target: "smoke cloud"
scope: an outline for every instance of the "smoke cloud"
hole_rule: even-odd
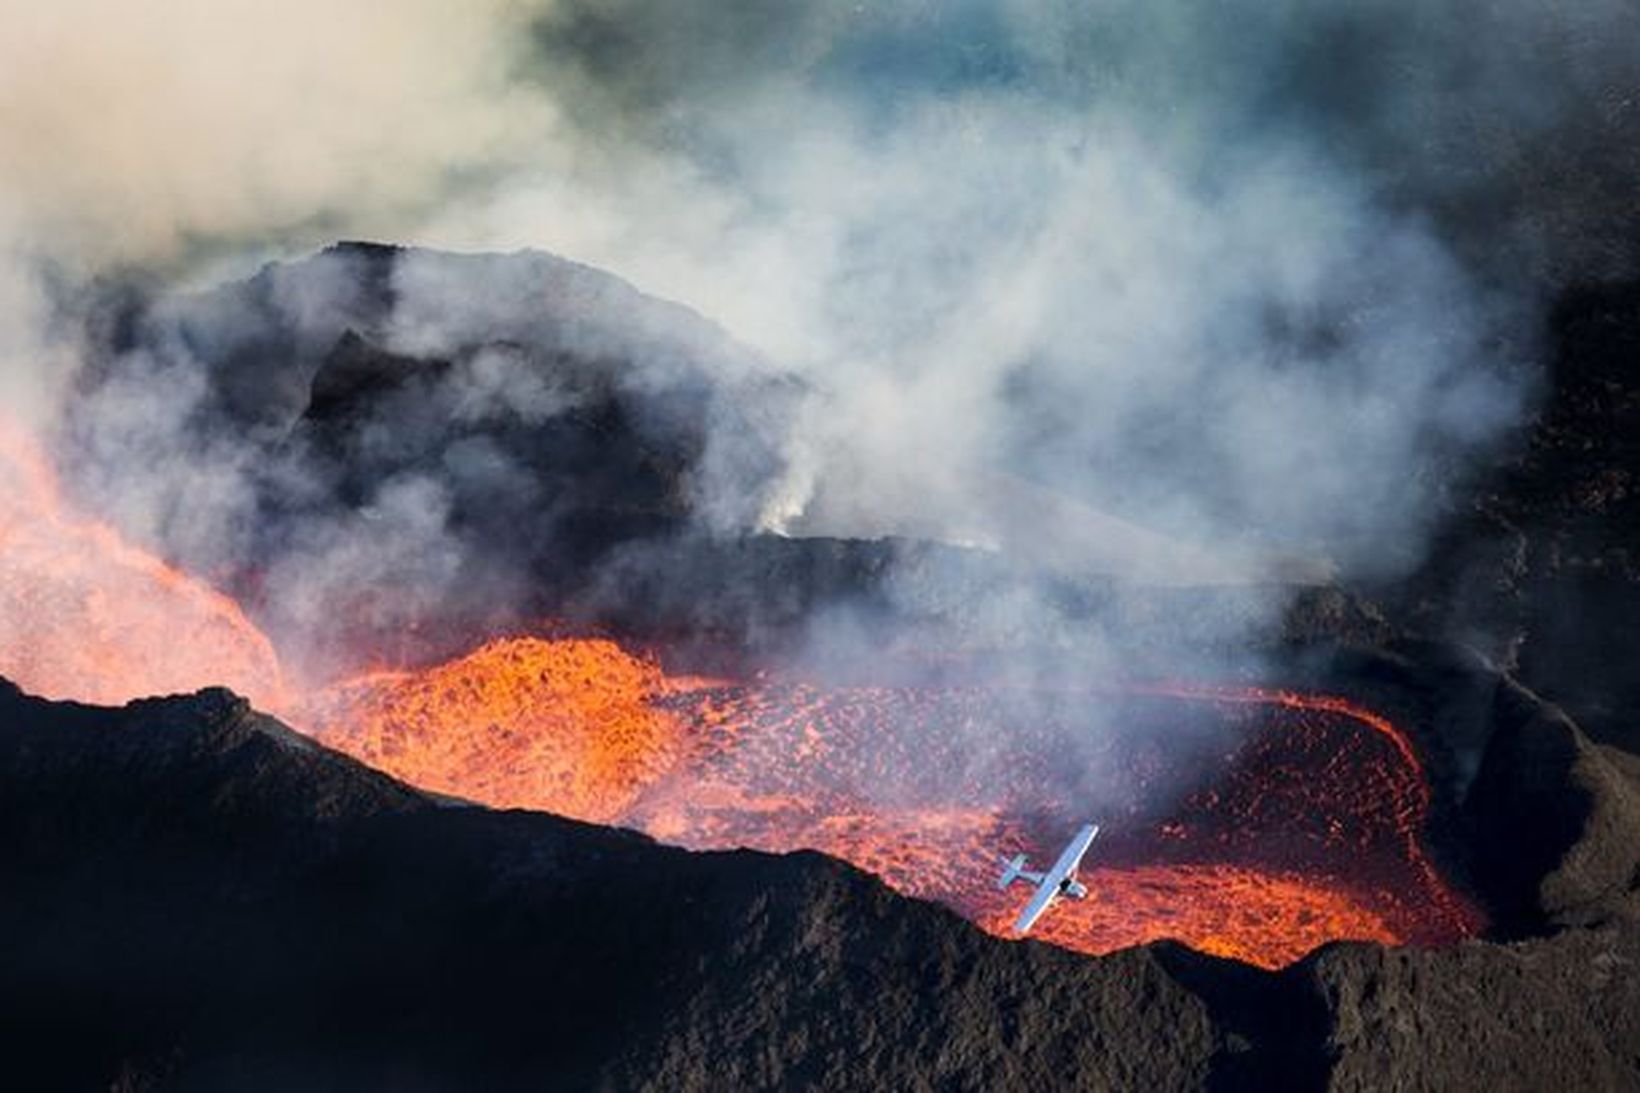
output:
[[[4,181],[8,241],[57,262],[86,266],[117,260],[152,262],[184,253],[325,231],[325,221],[385,229],[438,197],[461,171],[493,166],[520,114],[508,109],[508,28],[523,6],[495,0],[453,6],[428,0],[366,1],[341,8],[313,0],[275,5],[239,0],[208,4],[177,0],[135,6],[112,0],[72,0],[46,5],[6,0],[0,50],[0,171]]]
[[[6,3],[0,45],[0,231],[5,397],[41,419],[60,398],[79,354],[72,309],[88,282],[138,271],[167,285],[197,285],[337,236],[369,236],[464,249],[544,248],[610,270],[717,321],[751,350],[723,349],[703,471],[689,483],[691,508],[713,533],[759,527],[795,534],[909,535],[993,548],[1055,574],[1101,573],[1161,584],[1255,584],[1394,574],[1416,563],[1444,481],[1502,437],[1526,404],[1539,301],[1558,284],[1633,273],[1639,75],[1632,6],[1406,2],[1065,5],[1044,0],[885,4],[596,0],[259,4]],[[129,352],[81,417],[82,477],[125,528],[209,570],[244,556],[269,472],[243,438],[194,428],[207,402],[196,344]],[[486,479],[517,493],[522,468],[470,443],[432,475],[388,481],[343,522],[310,527],[289,598],[317,623],[333,590],[364,580],[442,593],[474,586],[469,542],[451,532],[453,482]],[[474,324],[522,329],[519,308],[484,277],[462,289],[435,265],[405,271],[383,346],[401,354],[467,348]],[[468,423],[558,414],[574,401],[502,351],[466,359],[437,404]],[[650,347],[704,337],[681,310],[655,336],[624,340],[605,325],[561,328],[583,353],[629,359],[633,387],[670,391],[678,358]],[[351,324],[354,284],[306,279],[279,303],[322,355]],[[921,596],[919,569],[896,587]]]
[[[1115,3],[1080,12],[1038,3],[785,8],[590,3],[558,5],[538,25],[538,76],[591,149],[568,170],[523,174],[432,224],[429,237],[465,246],[545,242],[699,307],[827,395],[793,443],[793,469],[766,520],[791,532],[935,535],[1157,580],[1270,579],[1273,573],[1391,575],[1416,562],[1437,482],[1520,413],[1539,294],[1558,278],[1608,275],[1629,265],[1615,237],[1634,143],[1605,140],[1633,120],[1615,94],[1640,82],[1619,42],[1624,8],[1570,15],[1460,4],[1433,15],[1398,4],[1235,6],[1204,11]]]

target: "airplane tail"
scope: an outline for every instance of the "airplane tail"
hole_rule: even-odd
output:
[[[1002,859],[1004,863],[1004,870],[997,883],[998,889],[1006,889],[1023,874],[1027,858],[1024,854],[1018,854],[1011,859]]]

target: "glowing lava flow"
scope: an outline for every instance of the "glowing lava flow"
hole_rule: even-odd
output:
[[[1476,931],[1480,918],[1441,878],[1418,841],[1431,799],[1412,745],[1387,719],[1333,697],[1251,689],[1040,693],[989,687],[836,687],[675,679],[606,640],[498,640],[442,667],[364,676],[302,699],[289,694],[272,647],[232,602],[67,508],[40,453],[0,425],[0,674],[39,694],[106,703],[224,683],[342,749],[419,785],[496,805],[541,808],[588,820],[626,824],[687,848],[818,849],[860,865],[904,893],[943,902],[1000,935],[1027,893],[994,889],[997,853],[1025,852],[1045,862],[1080,821],[1095,818],[1107,828],[1084,872],[1091,898],[1061,904],[1038,926],[1037,937],[1096,954],[1164,937],[1275,968],[1332,939],[1438,944]]]
[[[541,807],[596,823],[618,821],[642,789],[675,763],[679,733],[678,721],[647,700],[663,688],[663,677],[655,665],[629,656],[608,640],[548,640],[526,638],[492,642],[450,664],[424,671],[376,673],[334,686],[319,694],[305,712],[306,726],[338,749],[424,788],[459,795],[498,807]]]
[[[232,601],[129,544],[107,526],[74,513],[61,497],[47,460],[20,432],[0,419],[0,675],[41,696],[114,704],[145,696],[196,690],[209,685],[229,686],[267,710],[284,710],[290,703],[273,648]]]
[[[1411,747],[1389,722],[1334,698],[1257,690],[1045,694],[978,687],[841,687],[673,680],[607,642],[518,640],[491,643],[472,655],[424,672],[375,676],[329,690],[314,703],[309,725],[325,741],[416,783],[493,804],[527,806],[639,828],[667,842],[694,848],[817,849],[856,863],[905,893],[942,902],[1001,935],[1026,893],[995,890],[996,853],[1024,851],[1044,861],[1080,820],[1098,818],[1108,830],[1086,872],[1092,898],[1062,905],[1039,926],[1038,937],[1095,954],[1164,937],[1266,966],[1282,966],[1328,940],[1439,943],[1474,933],[1479,918],[1441,879],[1418,843],[1429,794]]]

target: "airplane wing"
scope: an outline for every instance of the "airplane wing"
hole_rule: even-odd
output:
[[[1015,933],[1023,934],[1029,931],[1058,895],[1057,883],[1052,885],[1044,883],[1037,890],[1030,901],[1018,917],[1014,925]]]
[[[1083,825],[1064,849],[1052,868],[1044,876],[1034,896],[1016,920],[1014,927],[1016,933],[1023,934],[1031,928],[1059,894],[1059,883],[1075,871],[1099,830],[1096,824]]]
[[[1062,852],[1052,869],[1048,873],[1044,883],[1050,882],[1056,885],[1067,876],[1074,872],[1099,831],[1098,825],[1094,824],[1083,825]]]

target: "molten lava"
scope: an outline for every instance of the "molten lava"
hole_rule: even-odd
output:
[[[1043,865],[1081,821],[1095,819],[1106,828],[1083,870],[1090,898],[1059,903],[1037,926],[1037,937],[1095,954],[1164,937],[1272,968],[1333,939],[1436,944],[1478,930],[1478,914],[1441,879],[1418,841],[1431,799],[1413,748],[1391,722],[1336,698],[1251,689],[1038,692],[986,686],[870,687],[676,679],[605,640],[519,638],[492,642],[442,667],[370,674],[302,697],[288,690],[272,646],[229,599],[139,550],[65,504],[40,453],[0,421],[0,674],[39,694],[106,703],[224,683],[337,747],[418,785],[499,806],[531,807],[640,828],[667,842],[694,848],[818,849],[860,865],[904,893],[940,901],[1000,935],[1029,893],[994,889],[998,854],[1024,852]]]
[[[0,673],[29,691],[50,697],[114,704],[144,696],[196,690],[209,685],[227,685],[273,712],[289,708],[289,699],[272,646],[229,599],[122,540],[110,527],[75,513],[61,498],[47,460],[18,430],[0,419],[0,666]]]
[[[641,829],[666,842],[693,848],[817,849],[857,864],[906,894],[941,901],[1002,936],[1027,892],[994,889],[998,853],[1024,852],[1045,863],[1080,821],[1097,818],[1107,829],[1084,871],[1091,898],[1061,904],[1038,926],[1037,937],[1095,954],[1165,937],[1265,966],[1280,967],[1330,939],[1435,943],[1467,936],[1480,921],[1431,866],[1417,838],[1430,801],[1411,746],[1389,722],[1338,699],[1261,690],[1037,693],[985,687],[818,687],[792,683],[674,680],[608,642],[519,640],[492,643],[466,658],[423,672],[378,675],[329,689],[315,701],[309,725],[327,742],[418,784],[496,805],[525,806]]]
[[[641,789],[674,764],[681,735],[678,720],[648,701],[665,686],[657,666],[628,656],[610,641],[572,639],[551,641],[527,638],[492,642],[450,664],[424,671],[375,673],[321,691],[306,710],[305,726],[339,749],[416,785],[500,806],[545,808],[596,823],[621,820]]]

